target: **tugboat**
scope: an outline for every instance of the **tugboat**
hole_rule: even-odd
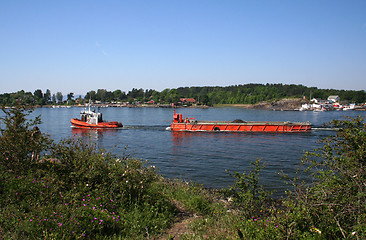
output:
[[[207,132],[259,132],[282,133],[286,133],[311,132],[311,124],[308,122],[275,122],[265,121],[261,122],[253,121],[244,121],[239,119],[232,121],[198,121],[193,118],[183,118],[181,114],[175,113],[174,110],[173,121],[169,129],[167,130],[176,131],[187,131],[192,132],[196,131]]]
[[[123,127],[122,123],[116,121],[108,122],[103,120],[102,113],[97,112],[90,110],[90,104],[88,104],[88,109],[83,109],[85,110],[80,113],[80,119],[74,118],[71,119],[71,123],[73,127],[81,128],[96,129],[112,129],[119,128]]]

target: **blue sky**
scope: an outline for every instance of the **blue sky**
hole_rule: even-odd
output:
[[[66,93],[84,94],[88,91],[100,89],[129,91],[133,88],[155,89],[160,91],[164,89],[191,86],[223,86],[252,83],[269,83],[300,84],[311,87],[356,90],[366,90],[366,1],[356,0],[315,0],[261,1],[231,0],[141,1],[112,0],[106,1],[50,1],[46,0],[22,1],[0,1],[0,92],[30,91],[50,89],[52,93],[59,91]]]

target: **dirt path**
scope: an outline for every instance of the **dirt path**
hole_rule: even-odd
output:
[[[171,228],[167,230],[165,234],[158,238],[155,239],[160,240],[167,239],[172,240],[177,240],[181,239],[181,235],[184,234],[189,233],[190,229],[189,225],[194,221],[199,218],[201,217],[197,215],[184,208],[179,202],[175,201],[174,204],[177,208],[179,212],[178,213],[177,218],[175,222]]]

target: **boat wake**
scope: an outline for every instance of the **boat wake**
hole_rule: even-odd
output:
[[[126,126],[127,125],[123,126],[123,129],[128,130],[156,130],[160,131],[158,130],[163,130],[165,131],[167,127],[167,125],[128,125]]]
[[[315,131],[337,131],[340,129],[338,128],[321,127],[312,127],[312,130]]]

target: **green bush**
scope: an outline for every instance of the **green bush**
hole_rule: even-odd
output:
[[[2,131],[0,148],[6,150],[1,154],[2,165],[0,172],[0,239],[7,239],[75,239],[80,238],[93,239],[116,238],[144,238],[149,234],[157,234],[170,224],[175,213],[175,209],[165,197],[156,189],[157,175],[153,167],[148,167],[145,162],[123,156],[118,158],[109,153],[84,144],[80,141],[64,140],[54,145],[40,132],[34,145],[27,146],[27,142],[32,141],[32,127],[40,121],[32,121],[28,124],[22,107],[9,111],[4,120],[7,128]],[[42,154],[46,149],[48,154]],[[38,156],[35,161],[34,154]]]
[[[262,186],[259,183],[259,172],[266,166],[263,164],[261,164],[261,160],[257,159],[255,162],[251,162],[250,173],[245,173],[234,172],[230,175],[236,179],[234,185],[229,188],[227,192],[233,199],[234,204],[244,209],[246,213],[246,217],[251,217],[262,210],[262,208],[269,201],[269,197],[270,193],[264,190]]]
[[[296,184],[297,190],[293,191],[294,201],[292,204],[292,210],[302,217],[296,220],[297,229],[303,232],[307,231],[326,239],[348,238],[361,239],[366,239],[366,174],[365,170],[366,158],[366,125],[361,117],[356,118],[347,118],[344,120],[335,120],[330,123],[331,126],[339,129],[335,135],[332,135],[322,140],[323,146],[315,151],[306,153],[303,164],[308,168],[304,171],[312,176],[313,182],[310,184]]]

